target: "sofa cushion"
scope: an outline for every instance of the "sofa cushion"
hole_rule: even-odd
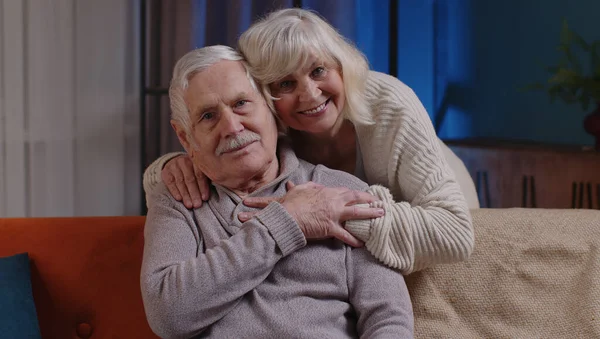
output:
[[[27,253],[22,253],[16,255],[0,258],[0,332],[4,338],[40,338],[40,334],[36,310],[33,298],[30,276],[29,258]]]
[[[415,338],[600,338],[600,234],[600,211],[584,210],[507,209],[480,209],[472,211],[475,234],[475,249],[469,260],[456,264],[441,265],[406,276],[415,316]]]
[[[146,320],[140,290],[140,270],[143,252],[144,216],[125,217],[12,218],[0,218],[0,257],[28,251],[31,262],[31,282],[42,338],[60,338],[102,339],[125,338],[158,338],[152,332]],[[4,338],[0,332],[0,339]]]

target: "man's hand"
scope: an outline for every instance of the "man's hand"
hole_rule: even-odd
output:
[[[334,237],[349,245],[357,247],[364,244],[344,229],[343,224],[346,220],[367,219],[382,217],[386,212],[380,208],[367,208],[355,206],[358,204],[371,203],[377,199],[369,193],[351,190],[347,188],[331,188],[310,182],[296,186],[292,182],[287,182],[288,193],[281,198],[267,197],[251,197],[244,200],[245,205],[257,208],[263,208],[273,201],[279,201],[296,220],[307,239],[320,239]],[[237,216],[243,223],[253,217],[255,213],[242,212]]]
[[[180,155],[167,162],[161,172],[161,177],[172,196],[178,201],[182,201],[187,208],[198,208],[202,206],[203,201],[208,200],[210,192],[209,187],[209,180],[204,174],[194,168],[192,161],[188,155]]]

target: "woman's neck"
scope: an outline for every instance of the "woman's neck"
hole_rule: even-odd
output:
[[[299,157],[314,164],[322,164],[330,168],[353,173],[356,160],[356,134],[354,126],[349,120],[343,120],[339,126],[333,132],[318,134],[313,134],[295,130],[290,130],[290,135],[294,150]]]

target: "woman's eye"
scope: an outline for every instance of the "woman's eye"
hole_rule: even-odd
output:
[[[314,77],[318,77],[323,75],[325,72],[325,68],[320,66],[320,67],[315,68],[312,72],[312,76]]]
[[[237,102],[236,101],[235,107],[238,108],[245,105],[248,101],[246,100],[241,100]]]
[[[280,90],[289,90],[292,86],[292,81],[284,81],[280,82],[278,87],[279,87]]]

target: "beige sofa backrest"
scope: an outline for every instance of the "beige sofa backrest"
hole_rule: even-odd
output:
[[[475,250],[469,260],[458,264],[442,265],[408,276],[407,281],[413,302],[415,315],[415,332],[417,338],[600,338],[600,211],[583,210],[503,209],[480,209],[472,211],[476,238]]]

